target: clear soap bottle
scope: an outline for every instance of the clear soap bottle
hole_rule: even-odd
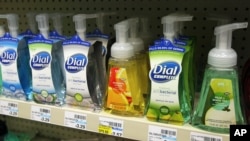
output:
[[[144,101],[139,90],[136,62],[133,46],[128,42],[128,38],[129,24],[128,20],[116,23],[114,27],[116,31],[116,42],[112,45],[111,50],[111,57],[108,62],[108,74],[107,91],[104,101],[105,111],[112,114],[116,114],[126,116],[143,116],[145,107],[144,106]]]
[[[237,55],[235,51],[231,47],[232,31],[236,29],[246,28],[249,23],[243,22],[245,23],[238,23],[228,24],[216,27],[214,33],[216,36],[216,47],[211,50],[208,55],[208,63],[204,76],[201,90],[201,94],[196,108],[192,120],[192,126],[208,131],[220,133],[229,133],[230,125],[245,124],[245,119],[243,115],[239,94],[239,90],[237,66]]]

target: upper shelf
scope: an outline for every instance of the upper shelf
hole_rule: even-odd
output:
[[[167,139],[171,141],[182,141],[188,139],[192,141],[203,140],[208,139],[218,141],[229,141],[229,135],[225,134],[219,134],[203,131],[195,128],[187,124],[183,126],[179,126],[160,123],[148,121],[146,118],[132,117],[125,117],[113,115],[109,114],[105,112],[95,113],[91,111],[74,108],[66,106],[62,107],[58,107],[49,105],[44,105],[31,102],[22,101],[14,99],[9,99],[4,97],[0,97],[0,114],[22,118],[61,126],[79,129],[80,130],[112,135],[130,139],[146,141],[146,140],[150,141],[161,140]]]

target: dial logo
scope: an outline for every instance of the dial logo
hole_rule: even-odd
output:
[[[166,62],[164,62],[160,64],[156,65],[153,69],[151,69],[149,76],[150,74],[150,79],[153,81],[160,83],[167,82],[173,80],[175,80],[178,75],[179,75],[181,71],[181,67],[178,63],[170,61]]]
[[[1,55],[0,60],[3,65],[10,65],[16,60],[17,56],[17,54],[15,50],[13,49],[6,49],[6,51],[5,49]]]
[[[76,73],[82,70],[83,70],[87,63],[87,57],[83,54],[77,53],[79,54],[75,54],[67,58],[67,60],[65,62],[65,68],[68,72],[72,73]]]
[[[33,58],[31,58],[30,64],[31,68],[35,69],[36,70],[41,70],[49,66],[49,65],[51,61],[51,57],[49,53],[44,51],[40,52],[34,55]]]

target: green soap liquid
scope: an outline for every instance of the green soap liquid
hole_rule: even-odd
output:
[[[229,130],[230,124],[245,124],[245,119],[243,115],[239,97],[239,93],[238,76],[237,70],[234,68],[220,69],[208,66],[205,72],[200,97],[192,119],[192,126],[208,131],[219,133],[229,133],[230,129]]]

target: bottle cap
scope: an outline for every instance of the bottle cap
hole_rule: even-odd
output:
[[[36,20],[38,24],[38,28],[41,34],[47,39],[48,38],[49,26],[49,22],[48,24],[49,20],[49,15],[47,13],[44,13],[36,15]]]
[[[186,15],[180,15],[182,14],[178,15],[177,13],[175,14],[170,14],[166,16],[162,17],[161,22],[163,25],[163,33],[165,38],[173,42],[174,38],[176,37],[177,31],[176,31],[177,29],[175,24],[177,23],[175,22],[190,21],[191,21],[193,17],[194,16]]]
[[[128,20],[124,20],[114,25],[114,28],[116,32],[116,42],[112,45],[111,50],[111,56],[115,58],[129,58],[133,56],[134,56],[134,51],[133,47],[128,41],[129,22]]]
[[[75,23],[75,29],[78,35],[81,39],[82,40],[84,41],[85,40],[86,24],[86,19],[95,18],[97,17],[97,14],[78,14],[73,16],[73,20]]]
[[[215,28],[214,33],[216,37],[216,46],[212,49],[210,51],[208,55],[208,64],[209,64],[216,67],[232,67],[236,65],[237,63],[237,55],[235,51],[231,48],[232,36],[232,31],[238,29],[247,28],[248,24],[247,22],[243,22],[241,23],[235,23],[218,26]]]
[[[10,34],[12,37],[17,37],[18,33],[19,24],[18,23],[19,18],[17,14],[13,14],[9,13],[11,14],[6,14],[0,15],[0,18],[4,18],[7,19],[8,27]]]

